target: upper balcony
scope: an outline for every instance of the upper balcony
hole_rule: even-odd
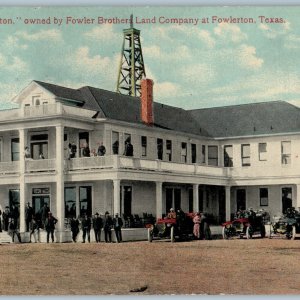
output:
[[[142,171],[151,174],[154,172],[167,175],[183,175],[198,176],[210,178],[226,180],[231,180],[231,184],[241,184],[243,182],[250,181],[245,184],[254,184],[259,180],[274,180],[272,179],[288,180],[292,178],[299,178],[300,173],[299,168],[290,165],[280,166],[260,167],[256,166],[246,167],[235,167],[229,168],[192,164],[176,163],[157,160],[150,160],[114,155],[109,156],[76,158],[64,161],[64,168],[65,174],[82,174],[84,178],[85,172],[104,172],[109,169],[112,170]],[[50,173],[55,174],[56,170],[56,159],[42,159],[36,160],[30,159],[25,161],[25,173],[32,174]],[[20,170],[19,162],[0,162],[0,175],[11,174],[19,175]]]
[[[12,120],[25,119],[52,116],[66,115],[78,117],[84,117],[91,118],[95,113],[95,111],[80,108],[64,105],[60,103],[54,104],[46,104],[35,106],[26,106],[22,108],[18,108],[14,109],[0,111],[0,120],[5,120],[9,121]]]

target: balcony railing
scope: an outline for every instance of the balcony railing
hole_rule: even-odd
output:
[[[113,166],[113,156],[103,156],[101,157],[91,157],[75,158],[68,160],[66,160],[66,166],[67,170],[71,171],[80,170],[95,169],[112,168]]]
[[[13,161],[11,162],[1,162],[0,165],[0,174],[11,174],[18,173],[19,171],[19,162],[17,161]]]
[[[28,118],[39,117],[50,116],[63,115],[67,115],[81,117],[86,117],[90,119],[95,113],[95,111],[64,105],[60,103],[54,104],[46,104],[35,106],[25,106],[25,107],[6,110],[0,111],[0,120],[12,120]]]
[[[36,160],[28,159],[30,160],[26,160],[25,167],[26,172],[48,172],[55,171],[56,167],[56,160],[54,159],[42,159]]]
[[[158,160],[152,160],[135,158],[115,155],[112,156],[76,158],[64,161],[64,168],[66,172],[90,170],[97,170],[112,169],[116,170],[120,169],[127,170],[140,170],[152,172],[172,173],[179,174],[198,175],[219,178],[226,178],[235,180],[242,179],[252,179],[272,177],[281,178],[296,177],[300,175],[299,168],[288,166],[267,166],[235,167],[229,168],[191,164],[169,162]],[[40,159],[36,160],[30,159],[25,161],[25,170],[27,173],[42,172],[55,172],[56,168],[56,158],[52,159]],[[0,162],[0,175],[9,174],[16,174],[20,172],[20,161],[15,161],[13,162]]]

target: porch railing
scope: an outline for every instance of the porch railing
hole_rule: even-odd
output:
[[[66,160],[66,166],[68,170],[78,170],[95,169],[112,168],[113,166],[113,161],[112,156],[102,156],[100,157],[91,157],[75,158],[68,160]]]
[[[55,159],[40,159],[36,160],[28,159],[30,160],[26,160],[25,167],[26,165],[26,172],[34,172],[51,171],[55,171],[56,167],[56,163]]]
[[[0,174],[9,174],[18,173],[19,171],[19,161],[14,161],[10,162],[1,162],[0,165]]]

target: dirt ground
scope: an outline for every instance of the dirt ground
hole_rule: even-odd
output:
[[[248,240],[226,240],[198,241],[173,243],[160,241],[151,243],[145,242],[130,242],[118,244],[84,244],[80,243],[58,244],[0,244],[0,285],[1,295],[101,295],[114,294],[121,295],[136,294],[140,295],[171,294],[205,294],[209,295],[230,294],[300,294],[300,239],[292,241],[281,239],[258,239]],[[138,289],[146,286],[148,288],[144,292],[130,293],[131,289]]]

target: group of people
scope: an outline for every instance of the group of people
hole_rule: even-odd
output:
[[[205,228],[206,216],[201,212],[196,212],[192,219],[194,225],[193,226],[193,234],[196,239],[200,239],[204,238],[205,234]],[[183,210],[179,208],[176,212],[173,208],[170,208],[170,210],[166,217],[166,218],[171,219],[176,219],[179,229],[181,225],[181,223],[184,223],[186,219],[186,215]]]
[[[82,155],[83,157],[100,156],[104,156],[106,153],[106,149],[102,142],[100,143],[98,148],[97,151],[94,149],[90,150],[88,143],[85,143],[83,147],[82,148]],[[68,149],[69,153],[69,159],[74,158],[76,157],[77,149],[77,147],[75,143],[69,143]]]
[[[83,147],[82,148],[82,157],[86,157],[103,156],[106,154],[106,149],[102,142],[99,145],[97,150],[95,149],[90,150],[88,143],[85,143]],[[130,139],[127,139],[125,142],[124,152],[123,155],[126,156],[133,156],[133,146]],[[76,157],[77,149],[77,147],[75,143],[69,143],[68,149],[69,153],[69,159],[74,158]],[[112,146],[113,154],[119,154],[119,142],[117,141],[115,142],[114,142]]]
[[[58,221],[51,213],[49,208],[45,202],[44,206],[43,206],[38,213],[34,213],[34,211],[29,202],[28,202],[25,209],[25,220],[26,232],[30,232],[30,243],[33,235],[35,242],[39,241],[39,230],[44,228],[47,232],[47,242],[49,242],[50,236],[53,243],[54,241],[54,235],[55,225]],[[13,203],[10,209],[7,205],[2,213],[0,209],[0,231],[6,231],[10,234],[12,238],[12,242],[14,242],[16,236],[21,243],[21,236],[19,232],[19,221],[20,215],[18,206]]]
[[[118,243],[122,242],[122,230],[123,224],[122,217],[121,219],[117,213],[113,219],[110,214],[107,210],[103,218],[102,218],[97,211],[92,219],[85,213],[81,220],[72,217],[70,224],[71,228],[73,242],[77,242],[77,238],[79,231],[80,226],[82,230],[82,243],[86,243],[86,238],[90,244],[90,232],[93,227],[95,236],[95,240],[97,243],[101,242],[101,233],[103,228],[104,234],[104,238],[106,243],[112,243],[112,229],[114,229],[116,240]]]

